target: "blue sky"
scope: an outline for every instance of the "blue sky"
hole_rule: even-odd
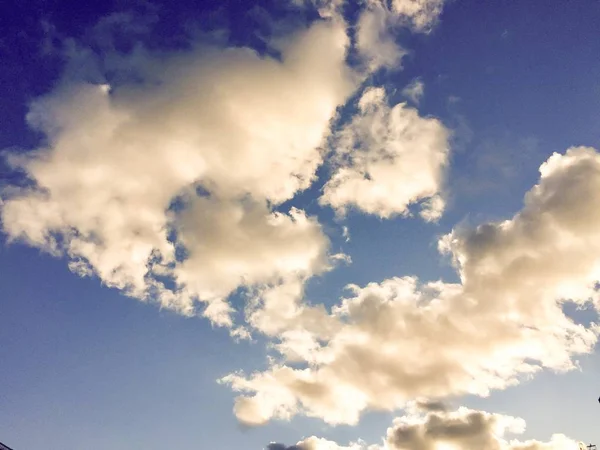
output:
[[[0,74],[1,221],[0,272],[0,441],[18,450],[48,446],[64,449],[261,449],[274,441],[308,450],[366,449],[359,438],[378,449],[457,448],[520,448],[509,439],[535,439],[534,448],[576,448],[574,441],[597,442],[599,358],[595,352],[598,299],[594,288],[600,277],[597,240],[600,175],[600,63],[599,2],[432,0],[290,2],[151,2],[9,2],[0,6],[2,70]],[[410,403],[427,399],[448,403],[441,412]],[[446,439],[430,433],[435,416],[446,429]],[[469,428],[468,410],[482,419],[479,431]],[[409,99],[405,87],[421,85],[424,93]],[[461,437],[448,431],[458,422],[467,430]],[[439,200],[433,219],[421,212]],[[522,430],[510,416],[524,419],[528,427]],[[435,289],[425,284],[438,279],[446,283]],[[446,255],[439,252],[438,241],[448,242]]]

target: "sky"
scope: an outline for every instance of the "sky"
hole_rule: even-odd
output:
[[[0,441],[16,450],[53,447],[65,450],[203,449],[328,450],[560,450],[598,442],[600,357],[597,353],[600,269],[600,3],[593,0],[401,0],[119,1],[8,0],[0,4],[0,361]]]

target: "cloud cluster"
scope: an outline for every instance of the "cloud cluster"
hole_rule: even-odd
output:
[[[239,287],[272,283],[281,278],[307,277],[328,267],[328,240],[317,223],[298,210],[276,213],[271,209],[312,184],[323,157],[320,147],[336,109],[356,87],[357,78],[345,61],[349,43],[343,23],[323,20],[277,44],[282,59],[260,55],[248,48],[199,48],[192,51],[168,54],[144,54],[136,64],[141,83],[124,83],[112,88],[105,85],[65,85],[33,104],[27,121],[47,137],[45,145],[37,151],[9,156],[13,166],[25,172],[34,184],[29,188],[8,190],[3,193],[2,224],[7,235],[56,254],[67,254],[75,272],[97,274],[103,282],[138,298],[156,297],[162,305],[191,314],[195,297],[210,304],[207,313],[218,324],[230,324],[224,299]],[[164,276],[174,280],[177,290],[165,288]],[[176,248],[185,247],[185,261],[179,260]]]
[[[402,103],[389,107],[384,88],[367,88],[358,102],[358,113],[336,135],[335,153],[338,164],[326,185],[320,202],[331,206],[343,215],[349,206],[386,219],[395,215],[409,215],[409,205],[427,199],[422,206],[422,217],[429,222],[440,218],[444,208],[444,202],[440,194],[443,182],[443,176],[449,157],[448,131],[438,119],[421,117],[416,110]]]
[[[237,399],[235,411],[239,419],[250,424],[259,424],[275,418],[287,419],[298,413],[320,418],[331,424],[356,424],[363,410],[392,410],[404,407],[407,401],[420,396],[438,398],[469,393],[486,396],[490,390],[505,388],[545,368],[562,372],[576,367],[573,357],[593,350],[600,330],[595,323],[587,327],[573,322],[562,310],[565,300],[583,304],[597,298],[596,284],[600,277],[600,155],[595,149],[579,147],[552,156],[540,167],[540,182],[526,194],[524,208],[510,220],[483,224],[473,229],[457,229],[440,239],[440,250],[450,255],[462,282],[451,284],[440,281],[421,284],[415,277],[394,278],[362,287],[350,285],[351,294],[329,311],[320,306],[302,304],[300,289],[277,297],[281,308],[290,314],[277,317],[278,329],[264,330],[267,334],[275,332],[280,359],[274,359],[269,370],[248,375],[232,374],[224,379],[236,390],[248,394]]]
[[[566,301],[599,304],[596,285],[600,277],[600,155],[593,148],[573,148],[541,165],[539,183],[526,195],[523,209],[510,219],[469,228],[459,227],[439,240],[440,251],[451,257],[461,282],[423,282],[412,276],[400,276],[364,286],[349,285],[348,295],[331,308],[305,301],[304,290],[307,279],[350,257],[331,253],[329,240],[317,219],[284,204],[314,184],[318,168],[327,163],[331,170],[319,201],[342,215],[350,208],[383,218],[408,215],[416,204],[424,221],[436,221],[444,211],[444,175],[449,159],[449,133],[439,119],[424,117],[405,103],[391,105],[383,88],[368,86],[367,77],[382,67],[399,67],[404,53],[391,31],[402,25],[416,32],[428,32],[440,17],[443,0],[367,1],[358,18],[354,42],[343,18],[341,1],[313,1],[324,18],[291,36],[270,43],[270,52],[260,54],[250,48],[202,46],[165,53],[135,51],[122,69],[129,74],[113,86],[65,83],[32,104],[27,121],[46,138],[37,151],[9,155],[9,162],[31,180],[29,187],[8,187],[2,191],[1,226],[8,237],[68,258],[73,272],[95,276],[124,293],[187,314],[196,314],[197,300],[204,304],[203,314],[219,325],[233,327],[229,296],[244,290],[246,326],[270,339],[277,355],[263,372],[230,374],[221,381],[241,393],[234,410],[239,420],[251,426],[304,413],[332,424],[356,424],[364,410],[396,410],[418,397],[438,398],[469,393],[481,395],[510,386],[543,369],[568,370],[576,366],[575,356],[592,350],[600,328],[574,323],[561,309]],[[550,443],[505,441],[505,434],[522,430],[522,422],[514,418],[462,409],[451,413],[433,401],[393,423],[383,447],[357,443],[344,447],[313,436],[287,450],[434,449],[444,446],[506,450],[571,448],[572,441],[558,435]],[[341,106],[361,87],[357,110],[332,136],[330,126]],[[403,92],[417,105],[424,88],[418,80]],[[352,49],[360,58],[359,68],[347,62]]]
[[[317,20],[304,30],[268,41],[269,53],[261,54],[250,48],[194,44],[189,51],[152,52],[139,45],[129,54],[119,54],[112,43],[111,29],[123,33],[131,24],[133,41],[139,31],[131,15],[115,15],[102,19],[93,30],[102,42],[115,84],[89,84],[64,80],[54,91],[32,103],[27,121],[47,139],[37,151],[9,155],[9,162],[32,181],[28,188],[9,187],[2,192],[2,228],[11,240],[20,240],[56,255],[67,255],[71,269],[81,275],[97,275],[106,285],[120,289],[127,295],[154,302],[185,314],[195,314],[198,300],[205,305],[203,313],[218,325],[233,326],[228,297],[242,288],[265,293],[277,290],[279,286],[299,285],[312,276],[330,269],[336,260],[349,260],[343,255],[330,255],[329,241],[318,222],[298,209],[278,210],[279,206],[313,184],[318,168],[326,162],[324,144],[337,110],[379,64],[366,71],[349,65],[347,58],[351,43],[341,10],[343,2],[326,0],[314,3],[326,20]],[[383,92],[379,92],[379,104],[357,122],[381,121],[391,135],[401,123],[386,123],[387,116],[400,117],[403,107],[387,108]],[[443,127],[432,119],[420,119],[415,111],[409,110],[404,114],[416,132],[444,133]],[[379,173],[385,170],[376,149],[370,150],[367,145],[388,145],[361,135],[362,152]],[[79,73],[86,72],[86,60],[92,52],[70,40],[70,52]],[[427,185],[404,198],[402,207],[427,195]],[[389,196],[410,178],[388,181]],[[368,169],[356,158],[347,169],[359,173]],[[365,203],[346,192],[343,201],[353,204]],[[437,216],[442,207],[434,201],[427,214]],[[370,49],[385,54],[385,44],[373,42]],[[420,14],[420,7],[403,10],[406,17]],[[335,154],[349,151],[340,144]],[[438,128],[428,129],[426,123],[436,123]],[[371,14],[374,3],[361,14]],[[405,154],[397,164],[410,161]]]
[[[291,447],[286,447],[280,444],[272,444],[266,448],[269,450],[440,450],[444,449],[467,450],[580,450],[579,443],[561,434],[556,434],[548,441],[508,439],[510,435],[521,434],[525,431],[525,423],[522,419],[500,414],[495,414],[463,408],[457,410],[449,412],[435,412],[424,415],[409,415],[395,419],[386,436],[382,445],[368,445],[361,442],[343,446],[331,441],[314,437],[308,438]]]

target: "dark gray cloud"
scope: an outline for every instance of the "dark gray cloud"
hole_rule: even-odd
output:
[[[413,424],[400,424],[389,432],[388,441],[394,448],[403,449],[426,450],[433,450],[440,441],[454,444],[459,448],[483,448],[492,450],[500,447],[492,432],[497,423],[497,417],[480,411],[470,411],[465,414],[451,416],[443,414],[432,413],[428,415],[425,421],[417,425]]]
[[[436,400],[426,400],[422,401],[416,401],[416,407],[420,410],[426,412],[444,412],[448,410],[448,405],[442,401]]]
[[[287,446],[283,444],[279,443],[272,443],[267,446],[265,450],[307,450],[307,449],[301,446],[297,445]]]

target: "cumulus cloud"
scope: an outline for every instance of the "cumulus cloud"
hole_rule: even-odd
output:
[[[265,203],[225,201],[208,197],[196,197],[175,223],[180,242],[187,251],[187,258],[175,267],[173,273],[179,283],[185,286],[190,295],[194,295],[215,305],[207,314],[216,323],[229,324],[229,309],[224,301],[228,295],[241,286],[274,285],[287,278],[303,279],[328,268],[328,241],[315,219],[307,217],[302,210],[293,209],[287,214],[271,212]]]
[[[443,213],[444,201],[439,194],[442,188],[444,170],[448,162],[449,148],[448,139],[449,133],[440,121],[434,118],[421,117],[416,110],[402,103],[389,107],[384,88],[367,88],[358,102],[358,113],[337,133],[334,146],[338,163],[330,179],[325,186],[320,202],[329,205],[342,215],[350,207],[384,218],[409,214],[409,205],[424,200],[422,217],[428,221],[435,221]]]
[[[564,371],[576,368],[575,355],[591,352],[597,342],[599,327],[594,323],[587,327],[576,323],[563,312],[563,305],[566,300],[581,305],[597,299],[596,284],[600,278],[600,154],[592,148],[577,147],[551,157],[540,167],[541,179],[526,195],[523,209],[507,221],[484,223],[476,228],[457,228],[440,240],[440,249],[450,255],[462,282],[453,284],[440,281],[422,283],[414,277],[393,278],[362,287],[350,285],[351,294],[328,312],[323,306],[311,306],[301,301],[302,293],[299,289],[271,300],[287,306],[289,314],[279,321],[281,328],[269,330],[278,337],[275,346],[282,358],[274,358],[268,370],[251,374],[233,374],[224,379],[236,390],[246,394],[236,401],[235,412],[240,420],[256,425],[274,418],[286,419],[298,413],[320,418],[331,424],[355,424],[365,409],[392,410],[405,407],[409,400],[421,397],[438,399],[468,393],[486,396],[491,389],[503,389],[544,369]]]
[[[313,437],[308,438],[291,447],[286,447],[280,444],[273,444],[267,450],[440,450],[444,448],[450,448],[458,450],[579,450],[579,443],[561,434],[554,434],[549,441],[530,440],[520,441],[509,436],[522,434],[525,430],[525,421],[519,418],[463,408],[446,412],[431,412],[424,415],[412,414],[397,418],[388,429],[382,445],[376,444],[368,445],[361,442],[342,447],[335,442]]]
[[[330,253],[329,241],[318,222],[299,208],[276,208],[313,184],[325,156],[321,148],[337,110],[365,79],[345,62],[351,41],[340,15],[341,1],[316,1],[320,14],[332,20],[319,21],[300,33],[272,44],[279,56],[261,55],[248,48],[201,47],[166,54],[136,53],[123,70],[135,72],[136,81],[110,85],[64,84],[32,104],[27,120],[46,139],[35,152],[10,155],[9,162],[28,176],[32,185],[2,191],[1,214],[3,231],[11,238],[68,258],[70,268],[79,275],[97,275],[104,283],[141,299],[155,299],[163,306],[193,315],[197,299],[207,304],[204,314],[218,325],[233,326],[227,297],[244,287],[248,302],[244,312],[248,325],[271,339],[278,356],[264,372],[231,374],[221,380],[240,393],[234,412],[243,423],[255,425],[304,413],[332,424],[355,424],[366,409],[392,410],[408,406],[413,398],[439,398],[468,393],[487,395],[491,389],[503,389],[543,369],[568,370],[576,367],[575,355],[589,352],[596,343],[599,327],[578,325],[563,313],[564,301],[599,304],[596,285],[600,278],[600,155],[592,148],[573,148],[544,162],[539,183],[526,195],[524,208],[509,220],[456,229],[441,239],[438,248],[453,259],[461,283],[423,282],[409,275],[349,288],[349,294],[330,310],[303,300],[306,279],[350,258]],[[366,88],[358,103],[358,112],[334,137],[333,172],[319,201],[343,215],[349,207],[384,218],[410,214],[410,206],[420,203],[422,219],[435,222],[444,211],[443,174],[448,162],[448,132],[439,120],[422,116],[404,103],[390,106],[383,88]],[[411,414],[396,420],[388,432],[384,447],[354,443],[345,447],[313,436],[286,450],[433,449],[444,443],[460,448],[531,449],[572,448],[573,441],[557,435],[549,443],[504,441],[505,434],[523,431],[520,419],[463,409],[449,413],[438,400],[417,400]],[[441,15],[443,0],[394,0],[390,2],[367,1],[356,26],[356,50],[371,73],[381,67],[398,66],[405,52],[389,31],[402,24],[417,32],[428,32]],[[417,104],[424,88],[418,81],[406,87],[404,94]],[[268,450],[287,449],[272,443]]]
[[[383,65],[398,65],[403,53],[391,34],[398,19],[421,24],[424,7],[388,7],[385,2],[369,1],[360,15],[355,48],[367,63],[367,70],[351,68],[346,61],[351,46],[341,0],[293,0],[297,4],[311,3],[325,20],[318,20],[304,30],[266,42],[271,52],[263,55],[249,48],[192,43],[190,50],[150,51],[135,40],[148,33],[157,16],[153,11],[141,22],[131,14],[113,14],[101,20],[89,33],[105,54],[101,62],[88,47],[67,38],[68,73],[78,78],[103,80],[102,70],[110,71],[114,85],[77,83],[67,76],[54,91],[32,103],[27,121],[46,138],[38,150],[9,156],[10,163],[32,181],[28,188],[8,188],[2,192],[1,226],[10,239],[22,241],[69,260],[69,268],[81,275],[97,275],[104,283],[138,299],[151,300],[185,314],[196,314],[197,300],[206,303],[204,313],[219,325],[232,325],[227,297],[241,288],[266,293],[300,285],[312,275],[328,270],[335,262],[350,260],[345,254],[329,255],[329,242],[316,222],[297,209],[275,212],[276,208],[313,183],[326,154],[320,149],[336,111],[372,71]],[[428,193],[427,180],[398,201],[387,205],[372,183],[367,183],[367,199],[350,199],[354,177],[378,175],[376,182],[387,183],[383,197],[396,193],[384,160],[409,163],[406,153],[397,148],[378,157],[379,150],[363,151],[345,168],[351,180],[338,173],[327,189],[335,198],[330,202],[338,211],[355,204],[383,217],[406,212],[406,203],[423,200],[421,216],[433,221],[443,212],[443,198]],[[379,98],[356,121],[366,127],[369,120],[394,127],[407,120],[414,131],[432,121],[424,120],[420,126],[416,113],[399,105],[390,110]],[[356,143],[388,145],[363,133],[355,137]],[[115,43],[125,37],[132,51],[121,55]],[[348,127],[345,140],[352,135]]]
[[[70,259],[70,265],[78,274],[95,274],[105,283],[138,298],[155,297],[165,306],[192,314],[196,297],[211,304],[206,313],[223,325],[228,323],[225,298],[239,286],[277,282],[279,278],[308,276],[326,267],[328,242],[316,223],[297,210],[275,214],[269,209],[293,197],[295,193],[310,186],[323,157],[320,147],[336,109],[355,88],[356,76],[345,63],[349,43],[343,23],[320,20],[307,29],[277,42],[281,59],[260,55],[248,48],[216,48],[203,46],[190,51],[161,54],[140,53],[124,70],[137,69],[138,82],[113,86],[66,83],[31,106],[28,123],[46,136],[45,146],[32,153],[10,155],[10,162],[32,179],[32,187],[3,191],[2,226],[8,236]],[[181,196],[187,197],[186,211],[174,212]],[[161,277],[172,277],[178,288],[168,290]],[[183,245],[188,258],[182,263],[175,250]],[[209,198],[190,196],[198,188],[208,193]]]
[[[430,413],[424,416],[403,417],[395,420],[392,426],[388,429],[386,440],[389,448],[395,450],[435,450],[440,448],[444,445],[450,448],[465,450],[473,449],[498,450],[572,450],[579,449],[579,443],[560,434],[553,435],[550,441],[545,442],[534,440],[521,441],[514,439],[509,440],[507,435],[522,434],[525,430],[525,423],[522,419],[504,415],[471,410],[466,408],[461,408],[455,411],[443,413]]]

